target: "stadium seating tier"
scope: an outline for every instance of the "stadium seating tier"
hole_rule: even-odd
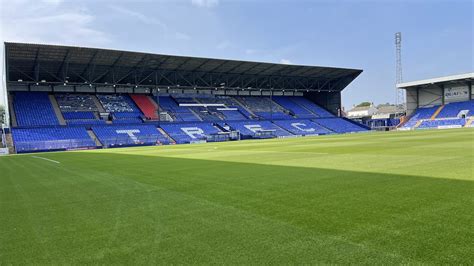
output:
[[[104,146],[109,147],[126,146],[141,145],[154,145],[158,143],[165,144],[169,144],[169,139],[162,135],[155,126],[151,125],[109,125],[105,126],[96,126],[91,128],[99,140]]]
[[[170,123],[168,124],[161,124],[160,126],[171,138],[175,140],[177,144],[181,144],[190,143],[195,141],[199,141],[206,140],[206,136],[212,134],[216,134],[221,131],[215,127],[211,124],[207,123],[192,123],[180,124]]]
[[[74,149],[90,147],[94,147],[96,146],[94,142],[90,137],[85,129],[80,127],[56,127],[52,128],[30,128],[12,129],[12,135],[17,153],[38,151],[59,150]]]
[[[151,97],[145,95],[109,94],[90,95],[86,94],[61,94],[55,95],[63,117],[69,127],[58,127],[58,120],[48,93],[16,92],[14,106],[20,128],[15,129],[15,142],[20,152],[59,149],[90,148],[96,145],[91,136],[95,135],[104,147],[167,144],[171,142],[182,144],[203,141],[222,141],[228,139],[228,135],[219,133],[235,130],[240,132],[242,138],[257,138],[288,137],[298,135],[314,135],[366,131],[366,129],[348,121],[334,116],[322,108],[302,97],[276,97],[272,100],[268,97],[257,97],[201,95],[185,95],[161,96],[156,99],[156,105],[151,101]],[[157,123],[148,120],[157,118],[157,104],[162,111],[167,111],[174,121]],[[111,125],[99,118],[98,110],[103,107],[106,112],[110,112]],[[178,104],[191,104],[197,106],[181,106]],[[91,128],[93,133],[87,132],[86,128]],[[33,126],[45,128],[28,128]]]
[[[16,92],[14,95],[14,101],[13,105],[18,125],[21,126],[46,126],[59,125],[59,123],[48,95],[48,93],[44,92]]]

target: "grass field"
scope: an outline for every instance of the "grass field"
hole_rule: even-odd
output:
[[[8,156],[0,158],[0,264],[102,263],[144,264],[157,263],[334,263],[427,263],[474,264],[474,129],[453,130],[377,133],[205,144],[134,148]]]

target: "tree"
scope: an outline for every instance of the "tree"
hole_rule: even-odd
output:
[[[355,107],[362,107],[369,106],[372,104],[369,102],[363,102],[359,104]]]
[[[0,105],[0,125],[5,123],[5,107],[2,105]]]

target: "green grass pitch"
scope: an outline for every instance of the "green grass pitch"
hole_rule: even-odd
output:
[[[194,263],[201,264],[326,263],[387,264],[391,263],[474,264],[474,129],[356,134],[270,140],[116,149],[7,156],[0,158],[0,264],[109,264]]]

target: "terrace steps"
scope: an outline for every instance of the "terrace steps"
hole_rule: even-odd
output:
[[[160,113],[161,111],[159,106],[153,97],[149,96],[147,96],[152,105],[155,107],[158,119],[159,117],[160,119]]]
[[[159,120],[162,121],[168,121],[172,122],[176,120],[176,117],[173,117],[172,114],[166,111],[161,111],[159,114]]]
[[[471,116],[465,124],[464,127],[471,127],[471,126],[474,121],[474,116]]]
[[[103,146],[101,142],[100,142],[95,134],[92,130],[88,129],[87,131],[88,135],[92,138],[90,139],[93,139],[97,147],[101,147]]]
[[[317,123],[319,122],[316,120],[310,120],[312,121],[323,128],[328,130],[328,131],[332,133],[336,133],[337,132],[332,129],[326,126],[321,123]]]
[[[413,128],[414,129],[418,128],[423,122],[424,120],[421,119],[417,121]]]
[[[155,98],[154,100],[151,96],[147,96],[152,104],[156,107],[157,111],[159,108],[159,106],[155,100]]]
[[[295,104],[306,110],[311,114],[315,115],[316,117],[320,117],[319,115],[310,109],[306,106],[295,101],[294,101],[290,98],[289,100],[293,102]]]
[[[175,144],[176,144],[176,142],[172,137],[171,139],[170,135],[161,128],[157,128],[158,131],[167,138],[169,139],[170,143]]]
[[[8,95],[9,109],[9,113],[12,125],[10,126],[16,127],[18,126],[16,116],[16,114],[14,110],[13,101],[14,103],[13,98],[14,96],[11,94]]]
[[[440,105],[438,108],[433,114],[430,119],[431,120],[435,120],[439,113],[441,112],[445,105]]]
[[[96,106],[99,111],[99,112],[104,113],[105,111],[105,110],[100,102],[96,96],[97,95],[92,95],[92,99],[94,102]]]
[[[239,99],[237,98],[239,97],[235,97],[234,99],[240,106],[241,107],[244,109],[253,116],[256,117],[258,117],[255,113],[251,112],[253,111],[246,107],[246,105]]]
[[[294,112],[286,108],[282,105],[276,101],[275,100],[271,100],[273,104],[277,105],[282,111],[283,109],[283,113],[284,113],[292,117],[292,118],[296,118],[296,116]]]
[[[56,116],[58,120],[60,125],[66,125],[66,122],[63,116],[59,106],[55,97],[53,94],[51,94],[47,96],[49,97],[49,98],[54,111]]]
[[[188,108],[192,114],[198,118],[200,120],[198,121],[203,121],[203,119],[199,116],[200,115],[196,113],[196,111],[190,108]]]

